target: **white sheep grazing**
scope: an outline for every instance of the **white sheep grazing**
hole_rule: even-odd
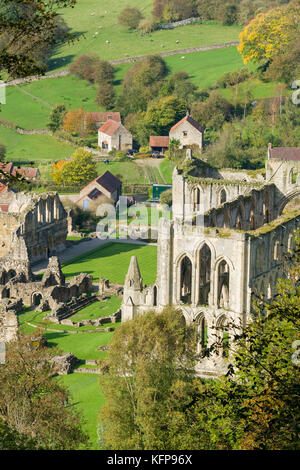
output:
[[[185,56],[182,56],[181,59],[185,59]]]

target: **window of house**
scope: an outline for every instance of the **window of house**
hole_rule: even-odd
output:
[[[183,131],[183,136],[186,137],[187,135],[187,131]]]

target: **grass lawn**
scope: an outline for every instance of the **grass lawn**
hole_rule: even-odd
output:
[[[167,183],[168,184],[172,184],[172,173],[174,169],[174,163],[169,160],[165,159],[160,163],[160,170],[163,176]]]
[[[249,88],[251,92],[254,99],[269,98],[275,95],[275,89],[278,84],[275,82],[264,82],[260,80],[255,78],[247,81],[241,84],[241,89]],[[232,102],[234,99],[235,87],[225,88],[217,90],[229,101]]]
[[[84,272],[91,274],[95,280],[100,276],[108,279],[112,282],[123,284],[128,270],[131,257],[135,255],[138,260],[142,276],[144,283],[149,284],[153,283],[156,277],[157,254],[157,250],[156,246],[139,245],[128,243],[117,243],[109,242],[109,243],[78,257],[67,263],[63,267],[63,271],[67,279]]]
[[[98,162],[97,165],[98,174],[101,174],[108,170],[113,174],[120,178],[123,182],[134,183],[139,183],[143,184],[148,182],[144,168],[137,164],[133,161],[129,161],[127,162],[110,162],[108,165],[102,162]]]
[[[92,319],[96,319],[104,316],[108,316],[118,311],[121,305],[122,299],[117,296],[111,296],[111,298],[107,301],[100,302],[96,302],[86,307],[71,317],[69,318],[73,321],[79,321],[87,319],[91,320]],[[112,325],[113,326],[116,324]]]
[[[71,156],[76,149],[72,146],[62,142],[60,142],[54,138],[48,135],[21,135],[14,131],[0,126],[0,141],[5,145],[7,150],[6,157],[6,161],[33,161],[38,162],[47,160],[52,161],[66,158]]]
[[[90,437],[91,442],[89,448],[92,449],[98,449],[97,442],[98,413],[101,407],[104,403],[104,399],[99,386],[99,376],[92,374],[75,374],[57,377],[57,380],[69,389],[73,403],[77,410],[81,410],[85,424],[83,427]]]
[[[93,52],[103,59],[110,60],[136,56],[211,44],[234,41],[238,41],[238,35],[242,28],[236,25],[226,26],[213,22],[202,24],[198,23],[166,31],[156,31],[150,34],[142,35],[136,31],[129,31],[118,24],[117,18],[126,5],[118,0],[78,0],[77,4],[74,9],[66,8],[61,11],[66,22],[78,35],[79,39],[72,44],[66,44],[58,49],[50,61],[50,69],[65,68],[73,60],[80,55]],[[153,7],[152,0],[131,0],[130,6],[138,7],[146,18],[150,18]],[[106,40],[110,41],[107,45]]]

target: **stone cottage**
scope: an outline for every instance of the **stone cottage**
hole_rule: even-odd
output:
[[[78,206],[84,210],[90,210],[94,209],[101,200],[108,200],[114,203],[118,201],[120,196],[122,192],[122,184],[120,180],[107,170],[106,172],[96,178],[84,188],[80,192],[79,198],[75,202]]]
[[[182,119],[170,129],[169,136],[169,140],[175,139],[180,141],[180,149],[193,145],[197,145],[201,150],[203,147],[203,140],[205,129],[201,126],[187,113],[185,117]]]
[[[133,140],[132,134],[119,122],[112,120],[108,120],[104,125],[99,128],[98,133],[98,147],[100,147],[103,152],[107,153],[112,150],[122,151],[126,151],[132,148]]]

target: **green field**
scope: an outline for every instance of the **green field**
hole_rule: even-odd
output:
[[[19,135],[16,131],[0,126],[0,142],[5,145],[7,150],[6,157],[6,161],[43,161],[48,160],[52,161],[66,158],[71,156],[75,152],[75,147],[59,141],[48,135]]]
[[[167,183],[168,184],[172,184],[172,175],[174,168],[174,163],[169,160],[165,159],[160,163],[160,170],[163,176]]]
[[[118,243],[108,242],[108,243],[79,257],[74,258],[71,262],[67,263],[63,266],[63,271],[67,279],[84,272],[92,275],[95,280],[101,277],[108,279],[112,282],[123,284],[128,270],[131,257],[136,256],[138,260],[143,280],[148,285],[155,281],[156,273],[156,265],[157,261],[156,256],[157,248],[154,246],[139,245],[128,243]]]
[[[58,380],[62,382],[69,390],[71,394],[72,401],[74,404],[75,408],[82,412],[82,416],[85,421],[84,429],[90,437],[91,443],[90,449],[98,449],[97,442],[98,411],[104,403],[104,399],[99,386],[99,376],[90,374],[75,374],[77,373],[58,377]]]
[[[198,23],[166,31],[156,31],[150,34],[142,35],[136,31],[130,31],[119,25],[117,19],[126,4],[117,0],[78,0],[77,4],[74,9],[67,8],[61,11],[64,19],[67,23],[78,36],[78,40],[71,44],[66,44],[58,48],[50,62],[50,69],[65,68],[75,58],[80,55],[93,52],[98,54],[100,58],[107,60],[119,59],[160,52],[226,42],[237,41],[242,27],[236,26],[226,26],[213,22],[202,24]],[[146,18],[150,18],[153,5],[152,0],[131,0],[130,6],[138,7]]]
[[[110,162],[108,165],[102,162],[97,162],[97,171],[99,175],[103,173],[108,170],[113,174],[121,178],[122,182],[135,183],[148,183],[147,177],[143,168],[134,162]]]

